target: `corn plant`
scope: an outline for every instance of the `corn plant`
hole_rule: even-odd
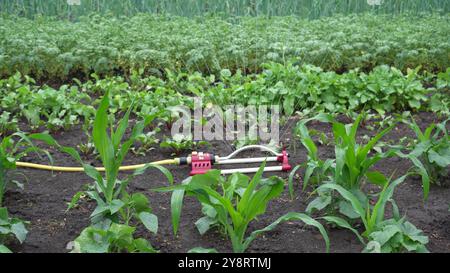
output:
[[[173,184],[173,178],[169,171],[162,167],[149,164],[137,170],[122,181],[118,176],[120,167],[124,159],[137,137],[142,134],[143,129],[153,120],[154,116],[149,116],[144,120],[137,123],[132,130],[131,136],[122,142],[129,122],[129,117],[132,105],[119,122],[115,130],[111,124],[108,129],[109,119],[108,121],[109,91],[107,91],[101,101],[94,120],[92,135],[94,145],[99,154],[105,170],[104,176],[94,167],[82,161],[80,156],[74,148],[62,147],[52,138],[48,136],[40,139],[51,145],[59,147],[63,151],[69,154],[83,166],[85,173],[95,181],[91,190],[77,193],[69,205],[69,209],[73,208],[80,198],[85,195],[96,201],[97,206],[91,215],[92,225],[85,230],[75,241],[75,246],[79,249],[90,249],[87,245],[95,245],[99,235],[111,245],[107,249],[103,245],[95,250],[100,252],[113,249],[123,249],[124,246],[113,243],[124,243],[120,240],[123,231],[127,237],[132,236],[132,229],[125,227],[131,225],[131,219],[139,220],[151,233],[156,233],[158,226],[157,216],[151,213],[148,198],[142,194],[129,194],[126,189],[133,177],[142,174],[150,167],[158,168],[168,179]],[[143,240],[135,239],[126,241],[132,244],[136,243],[141,244]],[[134,245],[129,245],[128,250],[133,250]],[[145,249],[149,250],[151,247],[149,243]],[[110,234],[115,232],[118,234]]]
[[[332,168],[334,161],[330,159],[324,161],[319,158],[318,153],[318,149],[310,135],[309,131],[305,123],[299,123],[295,129],[295,134],[299,137],[302,144],[308,152],[306,162],[302,164],[295,167],[289,176],[288,183],[289,187],[289,191],[292,199],[294,197],[294,193],[293,180],[295,173],[301,168],[305,168],[305,173],[303,181],[303,192],[307,187],[311,181],[313,185],[317,186],[329,176],[332,172]]]
[[[303,188],[307,187],[311,176],[315,176],[318,183],[329,183],[338,185],[351,192],[361,200],[365,204],[367,200],[366,194],[361,190],[366,182],[378,185],[384,181],[384,175],[377,171],[370,170],[376,163],[385,158],[395,155],[397,151],[396,149],[390,149],[385,152],[378,152],[372,155],[371,152],[380,140],[395,127],[396,123],[394,123],[370,139],[367,144],[358,144],[356,139],[359,125],[365,114],[360,114],[356,119],[353,124],[345,125],[335,120],[332,116],[324,114],[320,114],[315,117],[301,122],[297,125],[297,129],[300,133],[301,141],[308,151],[310,160],[307,164]],[[307,131],[306,124],[312,120],[316,120],[332,123],[335,146],[335,158],[325,161],[321,161],[317,156],[317,149]],[[316,192],[320,195],[310,203],[307,208],[307,212],[311,213],[315,210],[321,210],[326,209],[333,212],[338,211],[342,214],[352,219],[358,218],[357,214],[347,201],[333,195],[331,191],[326,187]],[[292,182],[291,178],[289,182],[292,188]]]
[[[184,181],[182,185],[168,187],[154,190],[160,192],[173,192],[171,204],[174,233],[177,233],[183,203],[184,195],[192,196],[196,198],[203,204],[210,206],[216,212],[218,224],[226,231],[227,237],[231,240],[232,248],[235,253],[243,253],[257,237],[259,235],[265,232],[273,230],[282,222],[293,220],[299,220],[318,229],[324,238],[326,245],[326,250],[329,251],[329,241],[327,233],[323,227],[319,222],[304,214],[291,212],[281,217],[270,225],[263,229],[254,231],[250,235],[246,236],[246,232],[250,223],[254,221],[257,217],[264,214],[267,206],[270,201],[280,195],[284,187],[284,181],[277,177],[273,177],[263,180],[262,175],[265,164],[265,162],[249,183],[247,187],[241,189],[241,197],[236,197],[235,191],[239,185],[245,185],[248,179],[241,175],[233,175],[222,185],[223,180],[220,175],[220,171],[216,170],[211,171],[204,175],[197,175]],[[224,188],[220,191],[216,188]]]
[[[335,140],[335,144],[336,164],[334,174],[334,181],[345,188],[350,189],[360,189],[364,178],[365,178],[370,182],[377,184],[376,179],[371,179],[379,176],[380,172],[369,172],[369,169],[380,160],[390,155],[392,153],[381,154],[383,153],[377,153],[371,157],[370,153],[377,143],[388,133],[394,128],[396,124],[391,125],[370,139],[368,143],[364,145],[357,143],[357,133],[360,122],[365,114],[360,114],[354,123],[348,126],[338,122],[333,122],[333,132]]]
[[[382,191],[378,195],[375,205],[371,206],[368,199],[364,201],[352,192],[337,184],[329,183],[320,186],[316,191],[325,190],[330,190],[338,192],[341,197],[347,200],[362,222],[364,227],[364,231],[361,235],[343,218],[335,216],[324,216],[323,219],[337,226],[351,230],[365,246],[364,252],[402,252],[406,251],[423,252],[428,252],[425,246],[428,242],[428,237],[426,236],[412,224],[404,218],[400,218],[399,210],[393,198],[393,194],[396,187],[404,181],[408,175],[404,175],[391,183],[391,179],[382,178],[379,182],[384,184]],[[385,215],[386,207],[389,202],[392,205],[394,218],[390,219],[385,219]]]
[[[251,179],[247,176],[239,173],[235,173],[228,178],[230,179],[226,179],[222,176],[215,176],[211,181],[216,184],[212,185],[213,188],[219,189],[223,192],[225,197],[230,200],[241,199],[243,196],[245,191],[249,184],[250,180]],[[204,234],[213,227],[218,227],[223,234],[227,234],[227,230],[224,227],[220,225],[219,215],[216,209],[212,206],[206,203],[200,201],[202,205],[202,212],[204,216],[196,221],[195,224],[200,234],[202,235]]]
[[[439,182],[440,178],[448,176],[448,168],[450,164],[450,137],[449,137],[446,124],[450,120],[448,119],[438,124],[430,124],[423,132],[412,117],[412,121],[405,121],[415,133],[417,138],[410,152],[406,157],[410,158],[419,171],[425,170],[431,183],[441,184]]]

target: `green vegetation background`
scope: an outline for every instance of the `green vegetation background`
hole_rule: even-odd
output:
[[[329,16],[337,13],[344,14],[358,13],[370,11],[377,13],[397,14],[406,12],[415,14],[423,12],[437,11],[445,13],[450,11],[450,1],[432,0],[384,0],[380,6],[370,6],[366,0],[80,0],[82,5],[68,5],[66,0],[0,0],[0,11],[10,14],[32,17],[36,14],[54,16],[61,18],[75,18],[81,15],[87,15],[93,12],[98,13],[106,13],[111,12],[116,15],[124,15],[129,16],[140,12],[163,13],[169,13],[174,15],[189,16],[203,15],[205,13],[220,13],[225,16],[265,15],[272,16],[298,15],[304,18],[314,19],[324,16]]]

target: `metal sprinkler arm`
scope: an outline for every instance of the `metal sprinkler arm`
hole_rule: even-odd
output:
[[[251,150],[260,149],[261,151],[265,151],[271,153],[275,156],[279,156],[283,154],[278,153],[272,149],[268,147],[261,145],[249,145],[251,146],[246,146],[239,149],[235,151],[226,157],[222,157],[219,159],[223,160],[230,159],[234,157],[240,153],[247,150]]]

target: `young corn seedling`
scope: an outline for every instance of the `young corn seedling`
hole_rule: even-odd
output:
[[[325,190],[330,190],[338,192],[340,196],[349,202],[363,224],[365,230],[361,235],[343,218],[335,216],[326,216],[322,218],[328,222],[338,226],[352,231],[366,247],[363,252],[381,252],[385,253],[410,251],[419,252],[428,252],[425,246],[428,242],[428,237],[423,235],[422,231],[418,229],[404,218],[400,218],[398,208],[393,198],[394,189],[405,180],[408,175],[405,175],[392,182],[384,177],[379,177],[379,183],[384,185],[374,206],[370,205],[369,200],[363,201],[356,195],[350,191],[339,185],[331,183],[325,184],[319,187],[316,191]],[[389,202],[392,205],[394,218],[390,219],[385,219],[385,215],[386,207]]]
[[[143,250],[147,251],[153,249],[149,243],[143,247],[143,239],[129,240],[135,229],[131,230],[131,220],[134,219],[141,223],[152,233],[157,233],[158,223],[156,215],[152,214],[148,199],[145,195],[139,193],[130,195],[127,191],[127,187],[134,177],[141,174],[150,167],[158,168],[168,179],[172,185],[173,178],[169,171],[162,167],[149,164],[137,170],[125,179],[119,179],[119,169],[125,157],[138,136],[142,134],[143,129],[155,118],[150,116],[136,124],[132,130],[131,136],[122,142],[129,122],[129,117],[132,107],[130,107],[118,124],[115,130],[112,125],[108,129],[109,119],[108,121],[109,92],[107,91],[104,96],[97,111],[93,126],[92,136],[94,145],[99,154],[105,170],[105,175],[101,174],[97,169],[83,162],[77,151],[72,148],[59,146],[53,138],[47,137],[40,139],[51,145],[57,146],[63,151],[69,154],[83,166],[86,174],[94,180],[93,190],[77,193],[70,204],[69,209],[73,208],[80,198],[85,195],[97,202],[97,206],[91,215],[92,226],[88,227],[75,241],[76,251],[102,252],[106,250]],[[128,245],[117,245],[117,243],[123,244],[122,235],[127,236]],[[98,247],[93,250],[92,246]]]
[[[234,253],[243,253],[258,236],[263,233],[274,229],[281,223],[286,221],[297,220],[303,221],[305,224],[316,227],[322,235],[326,244],[326,250],[329,251],[329,238],[324,228],[319,222],[304,214],[291,212],[281,217],[270,225],[263,229],[254,231],[250,235],[246,236],[246,232],[250,223],[252,223],[258,216],[263,215],[269,202],[280,195],[284,187],[284,182],[281,178],[273,177],[263,180],[262,175],[265,163],[261,167],[245,188],[242,188],[240,193],[236,197],[235,190],[241,185],[245,185],[249,180],[242,175],[238,175],[230,176],[226,182],[229,186],[220,184],[225,181],[221,178],[220,171],[213,170],[203,175],[198,175],[187,179],[180,185],[157,189],[154,191],[163,192],[173,192],[171,204],[172,214],[172,219],[175,235],[177,232],[183,203],[184,195],[192,196],[198,199],[201,203],[209,206],[214,209],[217,216],[217,222],[226,232],[226,234],[231,241],[232,246]],[[224,188],[219,192],[218,188]]]
[[[450,119],[448,119],[438,124],[432,124],[423,131],[421,129],[417,124],[413,118],[411,122],[405,121],[416,134],[417,139],[410,152],[406,157],[410,158],[421,174],[425,172],[428,174],[430,182],[440,185],[440,178],[448,176],[448,168],[450,164],[450,138],[446,127],[447,123]],[[425,180],[424,185],[425,187],[426,182]],[[422,176],[424,180],[424,175],[422,175]]]
[[[211,187],[222,191],[225,197],[230,200],[241,199],[251,179],[247,176],[239,173],[235,173],[227,179],[223,176],[216,177],[210,180],[214,183]],[[207,203],[204,203],[200,201],[202,205],[202,212],[205,216],[196,221],[195,224],[200,234],[202,235],[212,228],[217,227],[222,233],[226,235],[227,231],[224,227],[220,225],[219,215],[216,209],[212,206]]]
[[[345,125],[335,120],[332,116],[324,114],[320,114],[315,117],[304,121],[298,124],[297,129],[300,133],[302,143],[308,151],[309,156],[308,159],[303,187],[304,189],[309,184],[311,175],[316,177],[315,183],[330,183],[338,185],[358,196],[363,203],[366,203],[367,197],[361,189],[366,182],[379,185],[379,178],[384,175],[377,171],[369,171],[380,160],[391,156],[395,154],[397,150],[391,149],[385,152],[378,152],[372,155],[370,153],[381,139],[384,136],[394,128],[396,124],[393,124],[370,139],[367,144],[357,144],[357,133],[359,125],[365,114],[360,114],[353,124]],[[316,120],[332,123],[335,146],[335,158],[322,161],[317,157],[317,148],[307,132],[306,123],[312,120]],[[314,210],[321,210],[336,211],[352,219],[356,219],[358,216],[347,200],[334,196],[328,188],[324,188],[316,192],[320,195],[310,203],[307,208],[307,212],[310,213]],[[292,180],[288,183],[292,186]]]
[[[294,196],[294,190],[293,181],[295,173],[301,168],[305,168],[305,173],[303,183],[303,192],[306,188],[312,181],[312,184],[316,186],[326,179],[331,173],[331,168],[334,162],[333,160],[329,159],[325,161],[321,160],[318,155],[318,149],[310,135],[309,131],[304,123],[299,123],[295,129],[296,135],[298,135],[302,144],[306,149],[308,153],[306,163],[299,165],[293,169],[289,177],[288,181],[289,191],[292,199]]]

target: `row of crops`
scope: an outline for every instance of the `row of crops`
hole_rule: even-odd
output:
[[[296,15],[305,18],[314,19],[335,14],[349,14],[366,12],[395,14],[404,13],[416,14],[433,11],[446,12],[450,11],[450,5],[449,1],[429,0],[349,0],[343,1],[329,0],[227,0],[9,0],[0,2],[0,10],[10,14],[32,17],[41,15],[54,16],[61,18],[74,18],[91,13],[109,13],[128,16],[143,12],[148,13],[165,13],[184,16],[197,16],[206,13],[219,13],[225,16],[265,15],[274,16]]]
[[[431,194],[430,187],[438,187],[448,176],[450,161],[450,140],[448,133],[450,98],[450,15],[393,16],[369,14],[331,17],[310,21],[294,17],[236,17],[232,18],[206,17],[189,18],[164,15],[139,14],[129,19],[91,15],[72,22],[40,17],[34,20],[2,14],[0,24],[0,252],[10,252],[15,240],[25,243],[29,226],[35,225],[9,213],[4,201],[11,187],[28,187],[17,180],[16,163],[37,152],[41,161],[58,164],[53,157],[70,156],[80,165],[92,183],[79,190],[68,203],[68,213],[87,202],[95,206],[89,217],[90,223],[73,235],[72,252],[156,252],[165,250],[153,248],[152,239],[160,234],[158,215],[151,208],[152,201],[146,192],[132,192],[130,185],[144,172],[161,172],[168,182],[165,187],[150,189],[155,194],[172,194],[166,206],[170,207],[173,235],[183,234],[180,221],[185,201],[187,195],[201,204],[201,217],[191,222],[202,236],[208,233],[227,239],[233,252],[246,252],[257,239],[287,222],[301,222],[317,231],[325,243],[324,251],[331,251],[329,234],[336,229],[346,229],[359,241],[363,252],[426,252],[429,238],[404,212],[394,194],[398,186],[411,182],[411,177],[418,177],[422,188],[421,194],[425,204]],[[286,179],[276,176],[265,178],[261,169],[252,177],[240,174],[223,177],[217,170],[178,181],[167,168],[150,164],[126,175],[119,174],[119,168],[129,156],[147,156],[168,148],[178,155],[197,149],[201,143],[164,134],[182,114],[171,110],[182,105],[194,109],[192,97],[201,97],[205,105],[281,105],[282,126],[294,115],[297,119],[292,129],[292,145],[297,144],[307,156]],[[255,229],[255,223],[266,216],[267,207],[284,193],[294,203],[300,191],[311,197],[305,210],[279,214],[274,222],[262,229]],[[59,132],[72,130],[83,135],[83,142],[62,146],[53,137]],[[391,159],[408,161],[411,167],[398,169],[395,173],[386,173],[375,166]],[[420,112],[430,112],[438,121],[421,128],[413,117]],[[317,122],[329,124],[332,129],[329,136],[310,128]],[[401,139],[386,137],[401,126],[413,134],[404,134]],[[319,146],[330,146],[333,152],[326,155],[319,153]],[[217,252],[200,245],[189,252]],[[92,162],[102,163],[106,172],[101,172],[92,166]],[[114,1],[98,1],[99,7]],[[346,124],[341,121],[342,115],[351,120]],[[369,133],[361,137],[361,127]],[[248,1],[252,3],[271,3],[267,1]],[[253,144],[255,140],[233,146]]]
[[[2,98],[0,105],[2,112],[0,116],[0,136],[19,130],[19,122],[24,120],[33,131],[43,127],[51,131],[67,130],[84,121],[86,130],[91,126],[95,111],[94,106],[99,103],[95,98],[104,94],[105,90],[109,90],[114,99],[110,103],[110,112],[115,113],[126,111],[130,104],[135,101],[134,114],[143,118],[151,113],[156,113],[169,129],[176,118],[170,109],[176,106],[184,105],[193,109],[192,97],[202,98],[205,104],[211,103],[215,105],[258,105],[276,104],[282,106],[284,116],[290,116],[298,112],[323,112],[340,114],[355,113],[365,109],[372,109],[376,114],[385,115],[392,112],[413,111],[427,111],[441,113],[448,113],[450,105],[448,90],[450,86],[450,70],[436,74],[420,75],[417,70],[410,70],[404,74],[395,68],[384,66],[377,67],[370,73],[361,73],[355,70],[340,75],[333,72],[323,72],[320,68],[308,65],[302,66],[284,66],[280,64],[266,64],[263,73],[256,75],[231,74],[230,70],[222,70],[219,77],[212,76],[203,76],[199,73],[192,74],[168,72],[168,78],[164,80],[153,76],[145,77],[136,72],[131,75],[131,81],[127,82],[124,77],[110,77],[102,79],[95,75],[94,79],[83,83],[78,81],[72,85],[63,85],[58,89],[47,86],[39,86],[31,77],[23,77],[18,73],[11,77],[0,80],[0,94]]]
[[[422,70],[441,72],[450,66],[449,45],[450,19],[447,15],[403,16],[398,17],[366,15],[362,16],[334,17],[320,20],[308,21],[294,17],[264,18],[259,17],[249,18],[221,19],[217,17],[205,17],[193,19],[179,17],[144,15],[120,19],[95,15],[74,23],[43,18],[35,20],[6,16],[0,17],[0,77],[12,76],[17,71],[38,79],[69,79],[76,77],[88,76],[93,72],[101,76],[119,73],[127,75],[133,70],[143,69],[146,74],[162,76],[166,69],[187,72],[199,71],[205,74],[218,74],[223,68],[234,72],[239,69],[245,74],[260,72],[262,64],[267,62],[311,64],[327,70],[342,72],[357,68],[365,72],[383,64],[393,66],[405,72],[408,67],[414,69],[420,65]]]

